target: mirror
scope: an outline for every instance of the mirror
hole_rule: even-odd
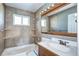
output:
[[[77,6],[72,6],[74,7],[71,7],[61,11],[62,12],[53,13],[53,11],[51,15],[45,15],[41,17],[41,32],[44,33],[50,33],[48,32],[53,33],[65,33],[63,35],[67,33],[71,34],[69,33],[76,34],[77,32]]]

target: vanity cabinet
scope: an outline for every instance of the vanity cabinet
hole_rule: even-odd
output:
[[[59,56],[53,52],[52,52],[45,48],[39,45],[39,53],[38,51],[39,56]]]

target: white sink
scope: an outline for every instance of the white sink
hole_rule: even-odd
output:
[[[58,44],[59,43],[47,42],[43,42],[43,44],[44,44],[49,47],[49,48],[58,50],[64,52],[69,52],[70,50],[70,48],[66,46]]]

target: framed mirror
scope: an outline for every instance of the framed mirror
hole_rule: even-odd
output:
[[[76,37],[77,36],[77,5],[73,3],[72,4],[69,4],[61,8],[57,9],[57,10],[52,11],[51,12],[45,15],[45,14],[41,17],[41,32],[46,34],[53,34],[53,35],[64,35],[64,36],[71,36],[71,37]],[[52,7],[53,8],[53,7]],[[46,13],[46,12],[45,13]]]

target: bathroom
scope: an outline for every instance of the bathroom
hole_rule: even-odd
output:
[[[76,56],[78,55],[77,50],[78,50],[77,43],[77,3],[4,3],[0,3],[0,56]]]

